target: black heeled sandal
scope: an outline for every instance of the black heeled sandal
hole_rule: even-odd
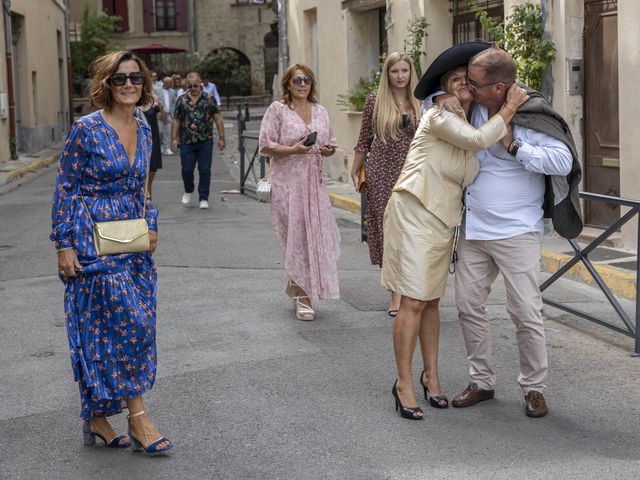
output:
[[[395,399],[395,403],[396,411],[400,410],[400,414],[402,418],[414,420],[423,420],[423,412],[420,407],[408,408],[403,406],[399,398],[397,390],[397,386],[398,380],[396,380],[394,384],[392,389],[392,393]]]
[[[145,446],[142,441],[135,437],[132,433],[130,419],[147,414],[144,410],[127,415],[129,426],[128,434],[132,442],[132,447],[133,451],[142,451],[148,455],[157,455],[166,453],[174,447],[173,443],[165,437],[162,437]],[[160,444],[164,443],[168,441],[168,445],[160,448]]]
[[[96,441],[96,437],[100,438],[104,442],[105,446],[112,448],[128,448],[131,444],[131,440],[124,435],[118,435],[113,438],[109,441],[106,440],[104,436],[99,433],[91,431],[90,421],[85,420],[82,427],[83,435],[83,441],[84,445],[89,446],[95,445]]]
[[[425,400],[428,400],[432,408],[439,408],[441,409],[448,408],[449,404],[448,398],[445,396],[430,396],[428,388],[423,380],[425,371],[423,370],[420,376],[420,382],[424,390]]]

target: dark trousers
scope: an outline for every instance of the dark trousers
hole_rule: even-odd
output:
[[[198,188],[199,200],[208,200],[210,190],[211,172],[213,148],[213,140],[207,140],[207,141],[190,144],[180,144],[181,170],[185,193],[192,193],[194,190],[194,171],[197,164],[199,177]]]

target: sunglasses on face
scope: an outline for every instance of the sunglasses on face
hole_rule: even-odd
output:
[[[133,85],[142,85],[144,82],[144,72],[133,72],[128,75],[123,73],[116,73],[112,74],[109,78],[111,85],[116,86],[122,86],[126,84],[127,80],[130,80]]]
[[[311,85],[312,81],[311,77],[309,76],[302,77],[300,76],[295,76],[292,80],[293,84],[297,85],[301,85],[303,82],[307,85]]]
[[[184,86],[188,89],[195,88],[199,88],[200,86],[200,84],[188,84]]]

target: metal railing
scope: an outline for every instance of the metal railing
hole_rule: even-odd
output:
[[[580,197],[585,200],[602,201],[612,204],[629,207],[631,209],[610,226],[601,234],[584,248],[581,248],[575,240],[567,240],[575,252],[573,257],[555,273],[539,286],[541,292],[545,290],[577,264],[582,262],[623,323],[624,327],[615,324],[586,312],[543,297],[544,303],[595,323],[627,336],[635,338],[635,346],[631,356],[640,357],[640,264],[640,220],[638,224],[638,233],[636,249],[636,272],[635,321],[634,323],[614,295],[589,258],[590,254],[608,238],[634,217],[640,213],[640,202],[616,197],[585,192],[581,192]]]
[[[245,114],[243,117],[242,109],[238,105],[238,113],[237,117],[239,137],[238,138],[238,147],[240,155],[240,193],[244,194],[247,192],[256,193],[255,186],[260,178],[264,178],[266,173],[266,166],[269,160],[268,158],[259,154],[258,136],[245,133],[246,129],[246,123],[249,119],[249,115],[248,104],[245,107]],[[247,147],[247,141],[256,141],[256,146],[251,155]],[[253,183],[246,184],[250,174]],[[259,172],[256,172],[256,159],[258,164]]]

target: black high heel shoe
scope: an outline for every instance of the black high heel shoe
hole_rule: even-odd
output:
[[[91,429],[89,421],[85,420],[82,427],[83,435],[83,441],[84,445],[88,446],[95,445],[96,441],[96,437],[100,438],[104,442],[105,446],[112,448],[127,448],[131,445],[131,441],[124,435],[120,435],[116,436],[108,442],[100,433],[94,432]]]
[[[408,408],[403,406],[399,398],[397,390],[398,379],[394,384],[392,389],[392,393],[395,399],[396,412],[400,408],[400,414],[402,418],[414,420],[423,420],[423,412],[420,407]]]
[[[420,376],[420,382],[424,390],[425,400],[428,400],[432,408],[439,408],[441,409],[448,408],[449,404],[448,398],[445,396],[430,396],[428,388],[423,381],[425,371],[423,370]]]

